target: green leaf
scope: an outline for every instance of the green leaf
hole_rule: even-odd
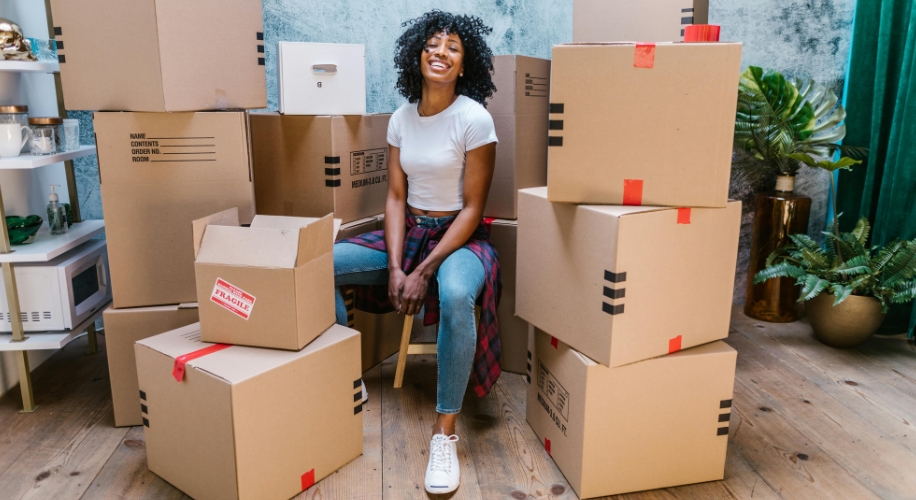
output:
[[[882,273],[885,267],[894,257],[900,249],[906,247],[907,241],[896,239],[879,249],[874,257],[870,260],[870,266],[875,273]]]
[[[831,286],[831,290],[835,297],[834,306],[839,304],[846,300],[853,292],[854,288],[847,285],[835,284]]]
[[[847,157],[843,157],[836,161],[825,159],[817,159],[806,153],[792,153],[785,156],[799,161],[812,168],[819,168],[831,172],[841,169],[850,170],[852,166],[862,163],[862,160],[857,160]]]
[[[800,278],[806,275],[806,272],[800,267],[788,262],[784,262],[771,266],[769,266],[757,273],[754,277],[754,283],[757,284],[762,283],[773,278],[785,277]]]
[[[803,285],[799,302],[809,300],[815,297],[828,287],[830,286],[830,282],[812,274],[809,274],[798,281]]]
[[[868,219],[864,217],[860,218],[852,232],[852,235],[858,240],[861,245],[865,245],[870,233],[870,225]]]
[[[908,241],[905,245],[890,261],[884,270],[885,274],[884,282],[891,286],[899,281],[908,280],[912,278],[916,272],[916,241]]]

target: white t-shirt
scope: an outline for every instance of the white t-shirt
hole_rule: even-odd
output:
[[[408,190],[407,203],[414,208],[431,211],[452,211],[463,209],[463,186],[466,157],[466,152],[487,144],[498,142],[492,117],[482,105],[466,96],[460,95],[449,107],[434,116],[422,117],[417,112],[418,103],[407,103],[400,107],[390,118],[387,135],[387,143],[400,149],[400,165],[408,179]]]

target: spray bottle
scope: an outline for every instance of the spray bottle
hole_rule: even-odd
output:
[[[51,193],[49,196],[49,203],[47,207],[48,221],[52,235],[59,235],[67,232],[68,228],[66,210],[64,206],[59,203],[59,195],[55,193],[54,189],[60,185],[51,185]]]

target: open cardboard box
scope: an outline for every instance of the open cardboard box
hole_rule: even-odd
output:
[[[281,349],[300,350],[335,322],[333,258],[332,244],[340,223],[329,214],[321,219],[256,215],[249,227],[240,227],[237,209],[230,209],[193,222],[195,269],[203,341]]]
[[[363,428],[361,393],[359,332],[335,324],[301,351],[288,351],[202,343],[198,325],[194,324],[140,341],[135,345],[148,469],[195,499],[283,500],[291,498],[359,456],[362,452]]]
[[[639,41],[644,42],[675,42],[684,40],[684,27],[694,24],[704,24],[708,23],[709,0],[641,0],[637,2],[630,0],[573,0],[573,42]]]

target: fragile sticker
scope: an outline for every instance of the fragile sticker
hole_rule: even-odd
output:
[[[227,282],[221,278],[217,278],[210,300],[243,319],[248,320],[255,304],[256,297]]]

